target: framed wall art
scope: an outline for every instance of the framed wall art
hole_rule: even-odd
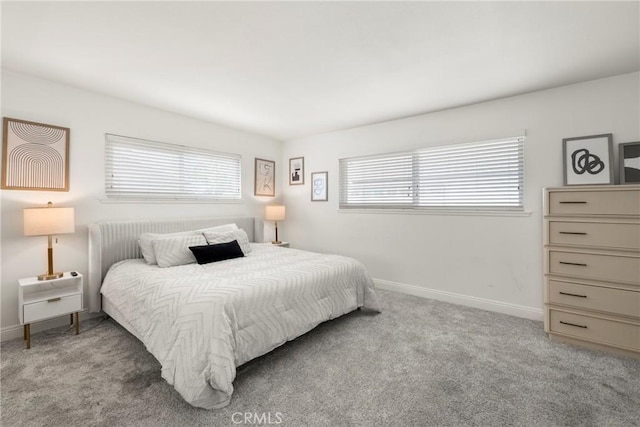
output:
[[[63,127],[9,118],[4,117],[3,124],[2,173],[1,188],[11,190],[62,191],[69,191],[69,151],[70,129]]]
[[[579,185],[610,184],[614,184],[614,173],[612,165],[613,154],[612,141],[612,134],[601,134],[588,136],[568,138],[563,139],[563,155],[564,185]]]
[[[328,172],[324,171],[325,172],[317,172],[311,173],[311,201],[328,201]]]
[[[255,172],[254,195],[259,196],[275,196],[275,162],[273,161],[255,158]]]
[[[289,158],[289,185],[300,185],[304,184],[304,157],[299,157],[295,158]]]
[[[636,184],[640,183],[640,142],[632,142],[626,143],[619,144],[619,162],[620,184]]]

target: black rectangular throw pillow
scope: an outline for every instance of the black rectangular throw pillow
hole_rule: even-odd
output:
[[[205,264],[234,258],[243,257],[244,255],[236,239],[230,242],[210,245],[195,246],[189,247],[196,259],[198,264]]]

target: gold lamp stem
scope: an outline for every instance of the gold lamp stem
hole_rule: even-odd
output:
[[[52,275],[53,273],[53,248],[52,244],[53,236],[49,235],[48,238],[48,250],[47,248],[48,254],[48,275]]]
[[[278,240],[278,224],[276,219],[275,224],[275,241],[272,241],[272,244],[278,244],[282,243]]]
[[[59,278],[63,276],[63,273],[54,273],[53,268],[53,236],[49,234],[48,239],[48,247],[47,251],[48,265],[48,269],[47,273],[38,276],[38,280],[49,280]]]

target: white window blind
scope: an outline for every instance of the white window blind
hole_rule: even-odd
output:
[[[207,150],[109,134],[105,134],[106,148],[106,198],[111,199],[156,199],[233,201],[241,199],[241,155],[220,153]]]
[[[377,209],[391,208],[402,209],[458,210],[487,211],[523,210],[524,158],[524,136],[423,149],[404,153],[340,159],[340,208]]]

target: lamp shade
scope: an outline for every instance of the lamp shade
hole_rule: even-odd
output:
[[[269,205],[265,207],[265,219],[268,220],[279,221],[285,219],[285,206],[281,205]]]
[[[29,236],[54,235],[72,233],[75,231],[74,213],[74,208],[63,208],[45,207],[43,208],[28,208],[24,209],[24,235]]]

